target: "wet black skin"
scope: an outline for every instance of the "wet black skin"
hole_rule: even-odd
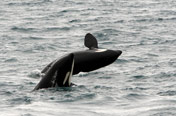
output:
[[[64,79],[67,72],[71,70],[71,66],[74,59],[74,62],[73,75],[77,74],[80,72],[89,72],[103,67],[108,65],[112,63],[121,55],[122,51],[118,50],[105,50],[97,49],[93,49],[91,50],[81,51],[68,54],[61,58],[54,61],[47,66],[42,70],[42,73],[45,73],[45,75],[34,89],[35,90],[43,88],[54,87],[57,82],[57,86],[64,87],[72,86],[67,83],[63,85],[62,83]],[[57,72],[57,76],[55,77],[56,79],[54,83],[52,82],[53,80],[53,75],[54,77],[56,70]]]
[[[34,89],[35,90],[41,89],[42,88],[55,87],[56,85],[60,87],[67,87],[72,86],[72,82],[71,84],[70,80],[72,74],[74,75],[79,73],[80,72],[90,72],[108,65],[112,63],[121,55],[122,51],[118,50],[112,50],[98,49],[98,44],[97,40],[92,34],[88,33],[85,35],[84,44],[89,50],[74,52],[66,55],[59,59],[54,60],[54,61],[49,64],[40,72],[44,74],[44,76],[43,77],[38,84]]]
[[[74,70],[73,74],[78,74],[80,72],[89,72],[103,67],[108,65],[112,63],[120,56],[122,52],[119,50],[115,51],[111,50],[102,51],[101,53],[101,50],[96,49],[94,50],[90,50],[77,52],[73,53],[74,55],[75,63]]]

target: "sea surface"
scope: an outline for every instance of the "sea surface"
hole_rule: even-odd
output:
[[[1,0],[0,3],[0,116],[176,116],[176,0]],[[66,88],[56,88],[42,89],[37,91],[31,92],[36,85],[41,80],[40,71],[50,62],[68,53],[87,49],[84,45],[84,37],[87,33],[91,33],[97,38],[100,48],[119,50],[123,51],[122,55],[112,64],[106,67],[87,73],[81,73],[72,77],[72,82],[78,85],[77,86]]]

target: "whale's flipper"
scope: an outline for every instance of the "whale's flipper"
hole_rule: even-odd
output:
[[[63,67],[59,69],[57,73],[58,73],[56,77],[56,85],[53,86],[64,87],[70,87],[72,85],[71,81],[72,73],[73,75],[74,63],[74,58],[71,59],[65,63]]]
[[[55,86],[64,87],[68,87],[72,85],[71,81],[71,77],[73,73],[74,65],[74,56],[71,52],[71,54],[67,55],[66,56],[61,58],[61,59],[56,60],[51,64],[50,65],[45,73],[44,77],[42,78],[38,84],[34,89],[34,90],[43,89],[41,88],[57,87]]]
[[[92,34],[88,33],[87,33],[85,37],[84,44],[84,45],[90,49],[98,48],[98,43],[96,39]]]

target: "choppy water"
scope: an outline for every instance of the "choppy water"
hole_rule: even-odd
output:
[[[144,1],[140,0],[90,0],[88,1],[82,0],[2,0],[0,2],[0,99],[0,115],[5,116],[34,116],[38,115],[45,116],[58,116],[62,115],[67,116],[155,116],[176,116],[176,1],[172,0],[148,0]],[[46,65],[53,60],[67,53],[79,50],[85,50],[83,43],[84,35],[89,32],[93,34],[98,38],[100,48],[119,49],[124,52],[116,62],[109,66],[89,73],[82,73],[73,77],[73,82],[79,86],[68,88],[57,88],[35,91],[37,92],[30,92],[40,80],[39,71]]]

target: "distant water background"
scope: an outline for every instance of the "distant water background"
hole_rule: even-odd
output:
[[[0,116],[176,116],[176,0],[1,0],[0,3]],[[58,88],[44,89],[31,93],[31,91],[40,80],[39,74],[41,69],[56,58],[68,53],[80,50],[86,50],[83,44],[85,34],[89,32],[93,34],[97,38],[100,48],[115,49],[124,51],[117,61],[110,65],[101,69],[87,73],[83,73],[73,76],[72,81],[78,85],[77,87],[63,88]]]

